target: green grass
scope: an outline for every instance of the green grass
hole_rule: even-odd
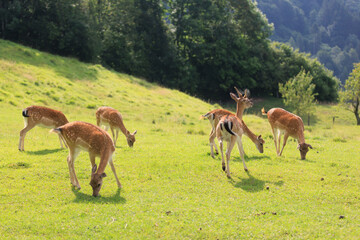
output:
[[[301,160],[294,140],[288,142],[282,157],[276,156],[270,128],[266,118],[249,111],[244,120],[252,131],[263,136],[266,142],[264,154],[260,154],[248,138],[243,139],[249,173],[244,172],[237,148],[233,150],[230,165],[233,179],[228,179],[221,169],[221,158],[212,159],[209,154],[208,137],[210,126],[207,120],[199,120],[199,116],[216,107],[175,90],[163,88],[130,76],[109,71],[100,66],[80,63],[73,59],[57,57],[5,41],[0,40],[0,123],[2,127],[0,134],[1,153],[0,162],[0,235],[2,239],[87,239],[91,238],[110,239],[280,239],[357,239],[360,234],[360,193],[359,156],[360,128],[353,125],[355,120],[351,113],[339,107],[330,105],[318,105],[312,125],[306,127],[305,138],[315,148],[309,152],[305,161]],[[60,148],[57,136],[42,128],[35,128],[28,133],[25,140],[25,153],[17,150],[19,131],[23,128],[22,109],[33,104],[45,105],[63,111],[70,121],[80,120],[95,123],[95,111],[98,106],[108,105],[120,110],[123,115],[125,125],[131,131],[138,130],[134,148],[129,148],[123,135],[119,136],[114,163],[123,187],[120,192],[110,168],[105,169],[107,174],[99,197],[94,198],[89,184],[91,168],[88,153],[81,153],[75,163],[75,168],[82,190],[75,190],[71,187],[66,159],[68,151]],[[256,102],[254,107],[274,107],[280,104],[277,100],[266,99]],[[332,119],[334,115],[339,116],[333,125]]]

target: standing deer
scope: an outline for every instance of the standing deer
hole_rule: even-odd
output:
[[[228,178],[230,178],[229,164],[231,152],[236,142],[237,143],[240,156],[242,160],[245,171],[249,171],[245,163],[244,155],[244,151],[242,143],[242,136],[244,132],[244,128],[243,123],[239,118],[234,115],[224,115],[220,120],[216,128],[216,135],[219,142],[220,149],[222,160],[222,168],[226,173]],[[225,162],[223,154],[223,141],[227,141],[226,158],[226,167]]]
[[[212,127],[209,138],[210,145],[211,151],[211,155],[214,159],[214,153],[213,148],[214,146],[217,154],[218,150],[214,140],[216,136],[216,130],[215,132],[216,127],[222,116],[229,115],[235,115],[231,112],[223,109],[215,109],[201,116],[203,118],[208,118]],[[247,96],[246,91],[244,97],[241,93],[236,87],[234,87],[238,94],[238,98],[234,93],[230,93],[231,98],[237,103],[237,108],[236,115],[242,122],[243,113],[245,109],[252,107],[253,103],[249,99]],[[244,126],[244,134],[250,138],[258,149],[260,153],[263,153],[263,147],[264,141],[261,137],[261,135],[257,136],[254,133],[253,134],[243,121],[242,123]]]
[[[136,129],[134,133],[131,133],[125,128],[122,117],[119,111],[116,110],[110,107],[100,107],[96,112],[97,126],[105,125],[105,129],[106,131],[109,126],[111,130],[115,147],[118,136],[119,130],[126,136],[127,142],[130,147],[132,147],[136,139],[135,138],[135,134],[137,133]],[[116,130],[116,134],[115,136],[115,132]]]
[[[56,128],[65,124],[69,122],[62,112],[45,107],[39,106],[32,106],[25,108],[22,112],[24,119],[25,126],[20,132],[19,144],[18,148],[20,151],[24,151],[24,142],[26,133],[36,126],[39,126],[49,128]],[[61,148],[63,148],[62,139],[59,137]]]
[[[312,145],[305,143],[304,130],[304,125],[302,119],[298,116],[287,111],[281,108],[272,108],[267,113],[263,107],[262,114],[267,116],[272,129],[272,133],[273,133],[276,151],[278,156],[281,156],[282,153],[287,141],[288,137],[290,136],[298,140],[298,146],[297,148],[300,150],[301,159],[303,160],[306,159],[306,155],[309,150],[309,148],[312,149]],[[280,148],[281,136],[284,133],[283,146],[280,152]]]
[[[117,176],[113,162],[113,154],[115,151],[114,143],[108,133],[100,128],[92,124],[78,121],[69,123],[54,129],[51,131],[58,134],[67,144],[69,148],[69,154],[67,158],[71,183],[80,190],[81,188],[76,175],[74,167],[74,162],[81,150],[88,152],[92,167],[92,171],[90,184],[93,190],[93,196],[97,197],[102,186],[103,178],[107,176],[104,171],[108,163],[110,165],[117,182],[118,188],[121,188],[121,184]],[[95,163],[95,157],[100,157],[99,168]]]

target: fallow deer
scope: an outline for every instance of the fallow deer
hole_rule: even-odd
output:
[[[288,137],[290,136],[297,139],[298,143],[298,147],[297,147],[300,151],[301,158],[302,160],[306,159],[306,155],[309,150],[309,148],[312,149],[312,145],[305,143],[304,130],[304,125],[302,119],[298,116],[285,110],[281,108],[272,108],[267,113],[263,107],[262,114],[267,116],[272,129],[276,151],[278,156],[281,156],[282,153],[287,141]],[[280,152],[280,148],[281,136],[284,133],[283,146]]]
[[[92,167],[92,171],[90,184],[93,190],[93,196],[97,197],[102,186],[103,177],[106,177],[105,170],[108,163],[110,165],[117,182],[118,188],[121,188],[121,184],[117,176],[113,162],[113,155],[115,151],[114,143],[108,133],[102,129],[92,124],[84,122],[76,121],[64,125],[54,129],[51,131],[58,134],[67,144],[69,148],[69,154],[67,158],[71,183],[80,190],[81,188],[76,175],[74,167],[74,162],[81,150],[85,151],[89,153],[90,160]],[[99,168],[95,163],[95,157],[100,157]]]
[[[215,147],[216,154],[218,151],[217,147],[214,141],[216,134],[215,130],[218,123],[222,116],[229,115],[235,115],[231,112],[223,109],[215,109],[201,116],[203,118],[208,118],[212,127],[209,138],[210,145],[211,151],[211,155],[214,159],[214,154],[213,147]],[[237,103],[237,108],[236,115],[241,121],[243,114],[244,110],[250,107],[252,107],[252,103],[247,96],[246,91],[244,97],[241,93],[236,87],[234,87],[238,94],[238,98],[234,93],[230,93],[231,98]],[[264,141],[261,137],[261,135],[257,136],[251,132],[244,122],[242,122],[245,127],[246,131],[243,133],[251,139],[261,154],[263,152],[263,147]]]
[[[126,136],[127,142],[130,147],[132,147],[136,139],[135,140],[135,135],[137,131],[130,133],[125,127],[123,121],[122,116],[119,111],[116,110],[110,107],[100,107],[96,112],[97,126],[105,125],[105,129],[106,131],[108,127],[110,127],[112,134],[115,147],[118,136],[119,130]]]
[[[242,136],[244,133],[244,129],[243,122],[239,118],[234,115],[224,115],[220,120],[216,128],[216,134],[219,144],[222,160],[222,168],[226,173],[228,178],[230,178],[230,173],[229,164],[231,152],[236,142],[237,143],[240,156],[242,160],[245,171],[249,171],[245,163],[244,155],[244,151],[242,143]],[[226,166],[223,154],[223,141],[227,141],[226,158]]]
[[[31,106],[26,108],[22,111],[22,115],[24,118],[24,123],[25,127],[20,131],[19,145],[18,148],[20,151],[24,151],[24,142],[26,133],[36,126],[44,127],[49,128],[56,128],[65,124],[69,122],[68,121],[64,114],[60,111],[40,106]],[[59,137],[61,148],[63,148],[62,139]]]

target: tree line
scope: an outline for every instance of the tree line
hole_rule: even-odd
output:
[[[0,4],[0,34],[1,38],[17,42],[28,46],[59,55],[75,57],[82,61],[101,64],[106,67],[143,78],[171,88],[175,88],[204,99],[215,100],[228,99],[228,93],[234,86],[250,89],[253,95],[268,95],[279,96],[279,83],[283,84],[303,71],[311,74],[317,99],[321,101],[336,101],[338,97],[337,90],[339,83],[336,77],[317,60],[286,45],[268,40],[274,30],[252,0],[82,0],[2,0]]]

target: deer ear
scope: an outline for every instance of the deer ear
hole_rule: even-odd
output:
[[[133,134],[134,136],[137,132],[137,131],[136,129]]]
[[[310,149],[314,149],[313,148],[309,143],[308,146]]]
[[[258,139],[261,139],[261,135],[260,136],[259,134]]]
[[[300,149],[300,144],[298,144],[297,149]]]
[[[230,93],[231,98],[236,101],[238,100],[238,99],[234,93]]]
[[[97,165],[95,164],[92,168],[92,173],[95,173],[97,169]]]
[[[107,176],[105,172],[101,174],[101,178],[103,178]]]

